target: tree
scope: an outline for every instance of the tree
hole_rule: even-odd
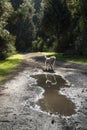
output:
[[[83,56],[83,55],[87,55],[86,51],[87,53],[87,4],[86,0],[74,0],[76,1],[71,0],[67,0],[67,4],[72,15],[72,19],[71,34],[72,38],[73,36],[72,43],[73,47],[77,54]]]
[[[9,1],[7,0],[1,0],[0,3],[0,59],[4,59],[8,56],[14,53],[15,51],[14,43],[15,41],[15,37],[11,35],[11,33],[7,30],[6,26],[8,25],[8,20],[10,19],[13,12],[13,9]]]
[[[10,0],[15,11],[16,10],[20,7],[19,6],[23,3],[23,0]]]
[[[80,35],[81,38],[80,43],[80,54],[86,56],[87,56],[87,1],[85,0],[79,0],[80,8],[80,12],[81,16],[79,21]]]
[[[34,37],[34,30],[35,32],[34,28],[33,19],[34,9],[30,2],[28,1],[30,0],[23,0],[22,4],[20,4],[19,8],[17,8],[16,12],[15,10],[15,14],[14,17],[15,15],[15,20],[13,21],[16,21],[12,23],[12,25],[10,24],[9,28],[11,32],[15,35],[16,35],[16,42],[15,44],[17,51],[24,52],[29,51],[27,50],[31,50],[32,46],[32,42]]]
[[[41,1],[43,0],[32,0],[32,3],[34,3],[35,12],[38,13],[40,13],[41,9]]]
[[[57,47],[58,50],[62,50],[61,46],[61,42],[63,38],[63,37],[66,33],[68,30],[70,23],[70,13],[68,9],[66,4],[66,0],[45,0],[43,1],[44,9],[44,13],[42,21],[43,30],[46,31],[44,32],[50,35],[54,35],[56,37],[58,45],[58,49]]]

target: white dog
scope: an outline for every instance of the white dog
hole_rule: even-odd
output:
[[[45,67],[47,70],[50,69],[54,70],[54,66],[56,59],[56,57],[55,56],[51,56],[49,57],[45,56]],[[48,67],[49,67],[49,68],[48,69]]]

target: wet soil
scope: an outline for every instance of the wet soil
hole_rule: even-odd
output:
[[[87,130],[87,75],[86,70],[87,72],[87,66],[85,66],[77,64],[68,63],[57,61],[56,62],[55,68],[55,72],[48,71],[44,71],[44,59],[43,55],[40,54],[42,53],[29,53],[31,54],[26,54],[24,55],[25,59],[21,67],[19,67],[18,72],[19,73],[13,74],[11,79],[5,82],[0,88],[0,130]],[[44,74],[53,74],[61,76],[69,83],[70,87],[65,86],[58,89],[58,94],[63,95],[65,99],[65,97],[74,104],[75,104],[75,113],[73,113],[69,115],[65,115],[60,113],[56,114],[52,111],[53,112],[45,112],[45,110],[43,110],[44,112],[38,110],[38,108],[36,109],[35,110],[32,106],[33,102],[37,102],[39,98],[39,103],[43,101],[40,98],[42,96],[43,91],[43,87],[39,86],[39,81],[37,84],[37,79],[35,79],[35,77],[30,76],[33,75],[40,75]],[[66,108],[65,104],[64,106],[61,106]],[[52,82],[54,83],[55,78]],[[51,91],[50,88],[49,86],[49,90]],[[49,85],[48,81],[47,82]]]

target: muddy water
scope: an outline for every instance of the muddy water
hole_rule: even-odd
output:
[[[61,76],[52,74],[40,74],[38,75],[32,75],[31,77],[35,78],[36,80],[37,78],[37,86],[40,86],[45,90],[43,94],[43,98],[39,99],[36,105],[38,105],[42,111],[44,111],[54,114],[60,114],[65,116],[69,116],[73,114],[75,114],[75,104],[69,99],[65,97],[67,96],[62,95],[57,91],[60,90],[61,87],[70,87],[67,83]]]

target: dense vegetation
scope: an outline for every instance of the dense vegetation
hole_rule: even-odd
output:
[[[87,57],[87,4],[86,0],[19,0],[21,1],[15,0],[0,0],[0,59],[4,59],[9,56],[16,53],[17,52],[22,52],[43,51],[54,51],[63,53],[65,55],[78,57],[77,56]]]

